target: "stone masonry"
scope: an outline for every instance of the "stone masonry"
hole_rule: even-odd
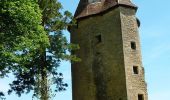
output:
[[[69,30],[71,33],[71,42],[80,45],[80,49],[72,52],[81,58],[82,62],[72,62],[72,80],[73,96],[73,100],[148,100],[147,95],[147,88],[144,77],[144,69],[142,65],[140,46],[137,19],[135,15],[137,7],[128,0],[97,0],[97,2],[89,0],[92,3],[88,3],[88,0],[80,0],[80,2],[76,12],[75,17],[77,21],[77,25],[70,27]],[[91,7],[95,5],[97,7]]]

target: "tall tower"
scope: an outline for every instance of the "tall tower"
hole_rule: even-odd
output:
[[[73,51],[77,56],[81,58],[81,62],[72,63],[72,73],[73,95],[73,100],[148,100],[147,93],[147,88],[144,77],[144,69],[142,65],[140,45],[138,29],[139,24],[140,24],[135,15],[137,8],[130,0],[80,0],[78,7],[75,14],[75,18],[77,21],[77,25],[70,27],[71,37],[71,42],[80,45],[80,49],[76,51]]]

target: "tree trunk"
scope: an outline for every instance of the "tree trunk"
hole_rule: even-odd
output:
[[[47,75],[46,70],[43,70],[41,73],[41,81],[40,85],[41,83],[40,94],[40,100],[49,100],[48,87],[47,79]]]
[[[44,52],[41,57],[41,62],[42,60],[41,64],[42,62],[41,66],[40,71],[41,69],[41,74],[40,72],[41,76],[40,85],[41,85],[40,90],[40,100],[49,100],[48,86],[48,82],[47,71],[46,66],[47,68],[46,59],[46,53]]]

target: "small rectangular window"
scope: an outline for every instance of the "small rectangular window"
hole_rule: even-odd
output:
[[[102,38],[100,34],[96,36],[95,35],[96,42],[97,44],[101,42],[102,42]]]
[[[144,100],[144,98],[143,94],[138,94],[138,100]]]
[[[138,68],[138,66],[133,66],[133,72],[134,74],[138,74],[139,73]]]
[[[132,41],[131,44],[131,49],[136,50],[136,43]]]

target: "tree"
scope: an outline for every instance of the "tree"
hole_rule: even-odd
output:
[[[20,97],[22,93],[29,93],[32,89],[34,92],[34,96],[38,97],[42,100],[47,100],[51,97],[49,95],[50,87],[48,84],[48,79],[50,78],[52,84],[56,85],[55,91],[61,91],[66,89],[64,88],[68,85],[62,81],[63,77],[62,73],[57,73],[57,69],[60,64],[61,60],[65,59],[66,60],[72,60],[76,61],[79,60],[75,55],[71,55],[66,52],[74,49],[78,49],[78,45],[69,44],[66,39],[63,35],[62,30],[66,29],[70,22],[72,18],[71,14],[66,10],[63,14],[61,10],[62,6],[58,1],[54,0],[5,0],[0,2],[1,9],[0,10],[0,37],[4,37],[0,41],[0,50],[1,48],[0,55],[0,76],[3,77],[8,73],[12,72],[16,78],[10,85],[11,89],[7,92],[10,94],[14,90]]]
[[[45,31],[43,26],[41,25],[42,21],[41,19],[42,17],[41,10],[39,9],[39,5],[33,0],[4,0],[0,2],[0,38],[1,36],[0,45],[0,76],[3,77],[8,74],[8,73],[13,72],[16,77],[21,74],[24,73],[29,72],[30,68],[30,66],[26,66],[29,64],[34,60],[38,50],[42,47],[44,48],[50,46],[48,36]],[[23,89],[27,89],[28,92],[34,87],[30,85],[26,86],[23,85],[22,88],[18,86],[16,87],[12,84],[16,84],[20,85],[17,83],[22,81],[18,80],[14,81],[11,85],[12,90],[16,91],[16,93],[20,96],[23,91]],[[34,82],[33,82],[31,83],[36,83]]]
[[[41,46],[42,45],[47,47],[49,44],[48,37],[41,24],[42,20],[41,19],[41,11],[40,11],[38,6],[35,2],[34,0],[15,0],[17,1],[9,0],[4,0],[0,2],[0,38],[1,36],[0,45],[0,63],[1,77],[2,77],[7,73],[9,72],[9,69],[17,69],[17,63],[21,64],[20,65],[20,66],[28,60],[32,58],[32,56],[36,54],[35,53],[36,48],[40,48]]]
[[[5,96],[3,92],[0,92],[0,98],[1,100],[5,99],[4,96]]]

